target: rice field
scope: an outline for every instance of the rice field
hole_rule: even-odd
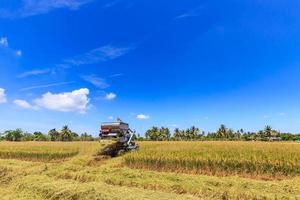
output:
[[[31,199],[42,200],[46,199],[61,200],[86,200],[96,199],[107,200],[159,199],[190,200],[209,199],[215,200],[224,199],[248,200],[269,199],[300,199],[300,176],[296,168],[299,167],[299,147],[297,143],[254,143],[232,142],[140,142],[140,151],[115,158],[105,158],[97,156],[99,151],[110,143],[106,142],[20,142],[16,143],[0,142],[0,152],[4,152],[0,158],[0,199],[9,200],[25,200]],[[287,169],[291,170],[286,172],[284,179],[256,179],[237,176],[240,172],[254,174],[268,174],[274,171],[278,174]],[[286,168],[277,168],[271,169],[254,166],[266,162],[273,164],[277,162]],[[228,160],[239,162],[249,161],[249,166],[244,164],[228,165]],[[210,160],[210,163],[204,161],[200,165],[198,160]],[[214,160],[219,161],[220,167],[215,164]],[[63,159],[58,153],[66,155]],[[227,176],[218,176],[220,172]]]
[[[60,143],[42,142],[38,143],[34,142],[19,143],[7,142],[1,142],[0,145],[0,159],[15,159],[33,161],[50,161],[63,160],[74,156],[78,154],[79,152],[79,148],[73,145],[76,143],[71,144],[69,143]]]
[[[141,144],[141,151],[129,154],[125,158],[125,164],[130,167],[155,170],[164,171],[169,171],[200,174],[217,175],[240,175],[248,177],[277,178],[281,178],[287,176],[296,176],[300,175],[300,143],[281,143],[247,142],[162,142],[145,142]]]

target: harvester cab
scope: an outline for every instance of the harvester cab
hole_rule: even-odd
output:
[[[113,139],[113,138],[117,139],[117,142],[107,146],[108,147],[104,148],[101,154],[113,157],[124,154],[125,152],[138,150],[139,146],[134,142],[134,132],[130,129],[128,124],[123,122],[123,121],[119,119],[115,122],[110,122],[102,123],[100,133],[100,137],[102,140],[109,139]]]

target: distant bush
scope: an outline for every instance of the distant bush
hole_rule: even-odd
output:
[[[0,141],[2,140],[18,142],[16,141],[94,141],[95,139],[93,136],[86,133],[84,133],[80,135],[70,130],[68,126],[64,126],[61,131],[57,131],[56,129],[52,129],[47,133],[49,134],[45,134],[39,131],[37,131],[32,134],[33,133],[24,132],[22,129],[8,130],[3,133],[0,134]]]

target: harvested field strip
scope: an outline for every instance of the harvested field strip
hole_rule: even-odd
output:
[[[300,198],[299,178],[290,179],[279,181],[274,180],[270,181],[256,180],[238,177],[237,176],[231,177],[220,177],[200,175],[162,172],[140,170],[123,167],[123,168],[108,169],[102,172],[101,180],[104,180],[106,184],[122,186],[142,188],[180,194],[188,194],[205,199],[221,199],[227,197],[230,199],[275,199],[276,197],[279,199]]]
[[[139,168],[163,171],[185,172],[190,173],[216,175],[241,175],[249,177],[278,178],[289,176],[295,176],[300,175],[300,143],[256,143],[238,142],[180,142],[175,145],[171,142],[150,142],[141,144],[141,151],[129,154],[124,157],[124,164],[133,168]]]
[[[55,180],[46,176],[31,176],[24,178],[20,179],[14,184],[14,188],[19,191],[19,194],[25,196],[29,198],[40,199],[72,199],[76,200],[83,199],[99,199],[103,200],[110,199],[120,200],[143,199],[149,199],[149,197],[153,197],[150,199],[158,199],[167,200],[171,198],[176,200],[193,199],[199,199],[189,195],[182,195],[166,193],[158,191],[147,190],[139,188],[130,188],[126,187],[114,186],[109,185],[102,182],[94,182],[84,183],[78,184],[77,182],[69,180]]]

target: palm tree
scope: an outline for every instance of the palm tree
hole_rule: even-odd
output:
[[[272,135],[272,127],[268,125],[267,125],[264,130],[264,132],[267,137],[271,137]]]
[[[183,131],[178,128],[177,127],[174,131],[174,136],[175,140],[183,140],[183,138],[184,134],[182,133]]]
[[[225,125],[223,123],[218,130],[217,133],[217,134],[219,138],[223,138],[227,137],[227,129]]]
[[[54,128],[55,129],[51,129],[48,134],[49,134],[49,135],[51,139],[51,141],[57,141],[59,138],[59,132]]]
[[[167,128],[161,127],[159,131],[159,136],[158,136],[160,141],[162,141],[169,140],[170,136],[170,130]]]
[[[72,139],[72,132],[68,127],[66,124],[65,127],[64,125],[61,131],[61,140],[64,141],[71,141]]]
[[[233,139],[235,136],[234,130],[232,129],[228,129],[227,133],[227,137],[231,139]]]
[[[242,135],[244,134],[244,129],[240,129],[241,136]]]
[[[188,134],[188,138],[191,140],[195,140],[198,136],[200,131],[198,127],[197,129],[195,126],[192,126],[189,130]]]
[[[147,130],[146,134],[145,134],[147,139],[157,141],[159,138],[159,128],[157,127],[152,127],[151,129]]]

